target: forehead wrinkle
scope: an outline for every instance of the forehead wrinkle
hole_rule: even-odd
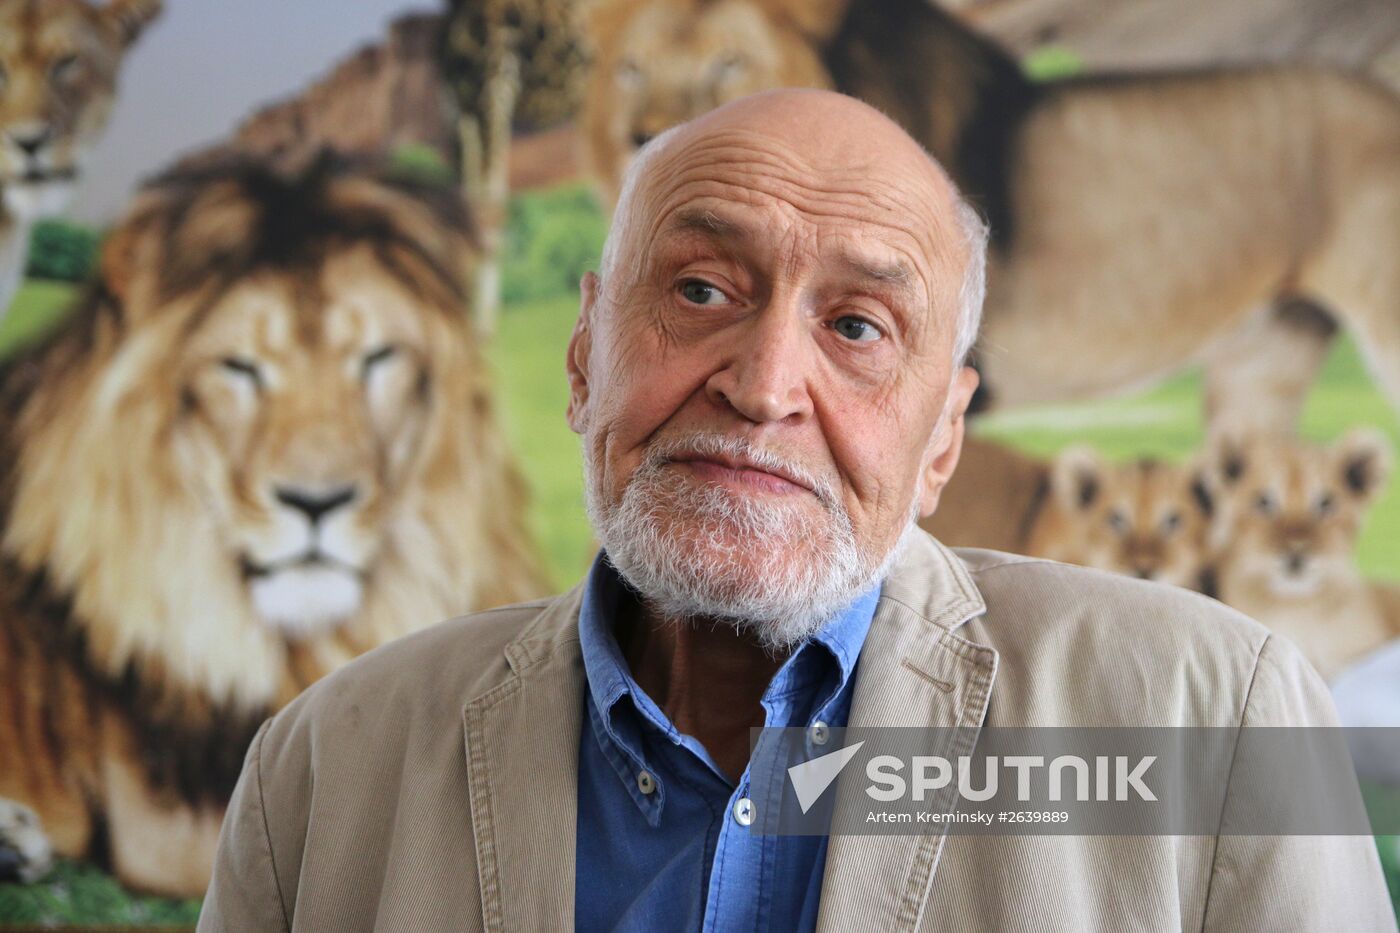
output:
[[[704,178],[745,173],[772,185],[775,190],[755,189],[786,200],[829,201],[838,206],[877,206],[878,212],[896,218],[908,217],[910,188],[927,187],[913,172],[893,172],[894,166],[876,161],[842,166],[814,164],[780,140],[764,134],[735,130],[709,133],[684,146],[673,146],[651,158],[646,173],[653,181],[645,187],[655,189],[659,185],[654,179],[671,179],[671,189],[681,186],[699,172]],[[817,179],[816,185],[802,182],[804,178]],[[890,174],[902,176],[885,182]],[[932,201],[936,192],[928,191]],[[666,192],[658,192],[664,201]]]
[[[911,222],[910,185],[887,180],[888,166],[875,173],[869,165],[818,171],[797,157],[783,152],[787,147],[765,136],[749,133],[712,134],[674,154],[664,153],[648,167],[649,184],[645,186],[652,202],[661,204],[648,233],[653,240],[667,216],[667,205],[688,200],[689,188],[710,184],[772,197],[785,202],[816,220],[826,217],[881,226],[913,240],[931,266],[945,266],[960,270],[964,258],[960,239],[944,211],[924,210],[923,222]],[[946,202],[947,195],[928,190],[928,197],[914,196],[914,202]],[[900,173],[911,176],[906,180],[918,187],[929,187],[910,173]],[[761,148],[749,142],[753,138],[770,144]],[[722,199],[750,203],[754,197]],[[875,216],[860,218],[873,207]],[[802,180],[811,177],[815,184]]]
[[[812,226],[823,220],[835,221],[839,224],[877,228],[897,235],[894,239],[909,239],[918,250],[910,249],[908,243],[891,242],[891,237],[875,235],[875,240],[905,258],[886,265],[851,255],[852,263],[872,278],[894,283],[909,283],[920,264],[917,260],[921,253],[928,261],[932,272],[945,255],[944,251],[930,251],[915,229],[871,218],[863,218],[839,209],[841,204],[824,204],[817,198],[796,199],[791,192],[777,194],[730,180],[711,178],[684,179],[672,189],[645,229],[643,242],[650,244],[672,231],[696,231],[712,237],[739,240],[752,239],[758,234],[743,223],[721,217],[712,210],[696,206],[696,202],[713,200],[730,205],[753,206],[764,196],[771,197],[794,211]],[[808,193],[821,195],[820,189],[808,189]],[[852,197],[845,202],[853,204],[859,199]]]
[[[676,211],[672,220],[664,226],[663,233],[697,232],[711,240],[736,240],[742,242],[752,240],[757,234],[744,223],[728,220],[711,209],[688,207]],[[914,274],[909,265],[900,258],[888,263],[861,256],[855,251],[840,249],[836,261],[854,276],[885,286],[892,286],[909,297],[916,294],[913,284]]]

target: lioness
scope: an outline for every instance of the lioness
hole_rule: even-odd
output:
[[[359,654],[433,620],[537,595],[545,589],[526,533],[522,482],[497,423],[489,380],[465,304],[473,250],[470,226],[455,194],[418,189],[320,161],[301,175],[282,177],[255,163],[233,161],[167,176],[146,189],[103,247],[100,282],[53,338],[7,365],[0,378],[4,526],[0,554],[0,795],[33,807],[58,854],[101,858],[131,887],[175,895],[198,895],[207,883],[222,813],[255,728],[308,684]]]
[[[1349,663],[1400,633],[1400,604],[1393,589],[1364,579],[1355,564],[1354,551],[1364,517],[1388,478],[1391,466],[1391,447],[1378,431],[1358,428],[1327,447],[1284,438],[1224,439],[1217,445],[1210,468],[1219,496],[1220,547],[1215,569],[1221,599],[1297,642],[1321,673],[1329,679]]]
[[[983,336],[978,353],[986,407],[1085,398],[1144,386],[1199,360],[1206,365],[1211,430],[1289,430],[1339,321],[1353,330],[1391,401],[1400,406],[1400,156],[1400,99],[1366,78],[1317,68],[1277,67],[1091,77],[1034,85],[1010,55],[926,0],[823,0],[599,0],[587,32],[598,53],[585,100],[586,147],[605,198],[614,198],[622,169],[638,145],[664,128],[743,94],[783,84],[829,85],[879,106],[936,155],[989,218],[994,236]]]
[[[90,153],[105,126],[113,101],[119,68],[129,47],[161,9],[163,0],[112,0],[100,6],[82,0],[0,0],[0,317],[6,312],[23,276],[31,226],[39,217],[64,210],[75,186],[81,162]]]
[[[993,548],[1095,567],[1199,590],[1210,588],[1206,570],[1213,501],[1194,464],[1174,465],[1147,458],[1111,464],[1089,446],[1070,446],[1047,463],[983,439],[967,438],[959,464],[934,514],[920,524],[941,540],[951,545]]]

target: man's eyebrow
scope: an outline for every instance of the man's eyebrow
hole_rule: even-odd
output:
[[[666,230],[681,231],[697,231],[721,238],[739,238],[744,236],[746,232],[742,226],[720,217],[712,211],[699,209],[685,209],[678,212],[666,226]]]
[[[917,298],[916,278],[911,268],[902,261],[883,262],[845,252],[837,261],[849,272],[856,276],[881,286],[890,287],[911,301]],[[668,232],[694,231],[716,239],[747,239],[751,233],[742,225],[726,219],[707,209],[689,208],[678,211],[665,225],[664,230]]]
[[[882,284],[892,285],[905,289],[912,289],[914,275],[907,265],[899,261],[888,263],[873,262],[857,256],[846,255],[842,257],[842,263],[853,273],[859,277],[872,280]]]

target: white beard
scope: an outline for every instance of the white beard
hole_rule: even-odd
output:
[[[756,639],[767,651],[786,652],[813,635],[885,576],[907,541],[916,517],[915,502],[897,544],[887,554],[874,554],[857,543],[848,513],[832,488],[794,465],[737,437],[705,434],[654,445],[627,484],[620,503],[605,502],[591,444],[584,440],[585,495],[588,515],[609,559],[626,581],[661,615],[680,620],[706,619],[724,623]],[[815,514],[809,501],[738,494],[718,484],[699,485],[668,464],[671,455],[682,450],[741,458],[761,466],[780,467],[811,485],[822,511]]]

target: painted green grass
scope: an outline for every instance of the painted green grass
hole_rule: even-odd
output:
[[[494,366],[507,433],[515,448],[531,488],[530,524],[554,585],[561,589],[571,585],[582,575],[593,553],[593,539],[584,516],[580,445],[564,420],[568,394],[564,365],[564,354],[577,311],[577,301],[566,297],[516,307],[502,315]]]
[[[563,421],[568,394],[562,359],[578,306],[574,298],[558,298],[510,307],[502,317],[500,334],[488,355],[493,361],[505,423],[531,487],[530,523],[551,577],[558,588],[578,580],[593,552],[592,537],[583,515],[578,441]],[[1179,459],[1194,450],[1203,437],[1198,376],[1188,373],[1137,396],[1091,403],[1015,412],[980,421],[975,430],[1038,454],[1049,455],[1070,443],[1090,442],[1116,458],[1150,454]],[[196,904],[127,896],[111,879],[94,869],[67,863],[46,883],[26,889],[0,885],[0,922],[139,924],[190,924],[197,912]],[[1400,445],[1400,425],[1371,382],[1353,345],[1343,340],[1332,355],[1307,405],[1303,433],[1327,441],[1354,424],[1379,425]],[[22,289],[13,312],[0,325],[0,352],[6,352],[39,334],[56,319],[74,292],[71,286],[32,281]],[[1400,579],[1400,480],[1395,479],[1373,512],[1361,544],[1359,560],[1368,573]],[[1392,885],[1400,890],[1400,867],[1391,846],[1382,847]]]
[[[62,861],[43,883],[30,886],[0,885],[0,927],[7,930],[19,927],[76,927],[88,929],[90,924],[117,927],[192,927],[198,919],[200,904],[199,899],[177,900],[132,895],[113,878],[95,867],[70,861]]]
[[[1033,81],[1046,82],[1072,77],[1083,72],[1083,62],[1079,55],[1072,50],[1062,46],[1052,44],[1037,48],[1024,57],[1021,64],[1026,76]]]
[[[69,283],[31,280],[25,283],[16,296],[8,313],[0,323],[0,356],[7,355],[16,349],[38,338],[61,318],[78,293],[77,288]]]

